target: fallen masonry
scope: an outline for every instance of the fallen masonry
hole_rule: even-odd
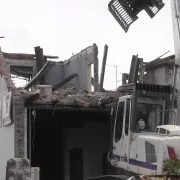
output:
[[[27,91],[23,89],[19,89],[14,92],[13,95],[14,100],[19,100],[19,99],[23,100],[26,106],[31,105],[29,104],[43,105],[47,104],[48,105],[70,106],[79,107],[93,107],[100,108],[104,107],[109,104],[113,103],[117,99],[116,96],[116,92],[111,93],[105,92],[90,92],[90,93],[83,90],[77,89],[76,87],[72,87],[74,88],[62,89],[52,92],[49,96],[49,94],[42,93],[39,89],[35,89],[32,91]]]

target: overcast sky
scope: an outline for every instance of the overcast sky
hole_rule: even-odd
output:
[[[132,56],[137,54],[145,60],[143,61],[149,61],[154,59],[166,52],[166,51],[171,50],[170,54],[174,54],[173,47],[174,49],[171,18],[170,0],[164,0],[166,5],[153,20],[144,11],[139,15],[139,19],[131,26],[129,32],[126,34],[112,16],[108,10],[108,6],[109,0],[50,0],[1,0],[1,9],[0,13],[1,17],[0,26],[0,36],[5,36],[5,39],[0,39],[0,44],[4,52],[34,53],[34,46],[41,46],[44,50],[44,54],[54,55],[58,55],[61,60],[65,60],[71,57],[72,53],[77,53],[81,50],[95,43],[99,46],[99,59],[101,64],[102,55],[105,43],[109,46],[108,60],[107,64],[118,65],[118,73],[128,72]],[[115,68],[108,66],[106,70],[106,78],[105,87],[109,89],[115,89]],[[118,74],[118,80],[120,80],[120,74]]]

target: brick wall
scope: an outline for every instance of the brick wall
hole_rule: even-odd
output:
[[[27,157],[27,110],[28,109],[24,108],[23,100],[21,99],[17,100],[19,101],[14,101],[14,113],[13,118],[14,116],[15,130],[15,157],[18,158]]]
[[[23,158],[17,159],[18,158],[15,158],[8,160],[6,170],[6,180],[29,180],[31,179],[31,175],[30,162],[28,159]]]

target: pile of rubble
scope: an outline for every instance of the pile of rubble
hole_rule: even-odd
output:
[[[67,89],[63,89],[56,91],[49,93],[51,94],[42,93],[39,89],[35,89],[32,91],[27,91],[22,89],[18,92],[21,92],[19,93],[14,94],[14,98],[18,99],[19,95],[20,95],[23,100],[24,100],[26,104],[42,104],[40,105],[47,104],[55,104],[65,106],[72,106],[91,107],[102,107],[108,104],[109,104],[113,103],[116,99],[115,94],[106,92],[94,92],[90,93],[83,90],[78,89],[75,87]]]

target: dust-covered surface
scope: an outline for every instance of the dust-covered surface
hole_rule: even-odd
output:
[[[89,93],[85,91],[78,89],[75,87],[67,89],[63,89],[56,91],[52,92],[52,95],[48,96],[42,93],[37,89],[35,89],[32,91],[27,91],[23,89],[20,88],[13,91],[13,99],[18,102],[22,101],[26,103],[27,105],[34,104],[47,105],[45,104],[54,105],[71,106],[90,107],[103,107],[116,101],[116,92],[93,92]]]

